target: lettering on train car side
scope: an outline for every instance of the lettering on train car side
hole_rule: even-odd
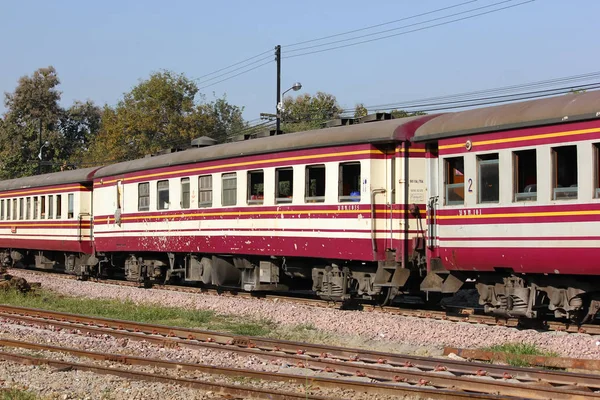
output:
[[[473,191],[472,187],[473,181],[470,177],[468,180],[468,192],[470,193],[474,192]]]
[[[482,215],[482,210],[480,209],[465,209],[463,210],[458,210],[458,215],[461,216]]]
[[[349,205],[338,205],[338,210],[359,210],[360,208],[360,206],[355,204],[351,204]]]

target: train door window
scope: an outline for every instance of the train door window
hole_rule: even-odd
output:
[[[198,182],[199,188],[198,207],[212,207],[212,175],[203,175],[205,176],[200,176]]]
[[[38,198],[39,197],[35,196],[33,198],[33,218],[34,220],[38,218],[38,207],[39,205]]]
[[[70,219],[74,218],[74,194],[70,193],[72,194],[68,194],[68,217],[66,218]]]
[[[535,149],[527,150],[517,151],[513,152],[513,174],[514,196],[514,201],[537,201],[537,174],[536,153]]]
[[[351,163],[342,163],[339,167],[339,202],[344,202],[351,201],[356,202],[360,201],[361,170],[360,162],[353,162]]]
[[[116,186],[116,193],[117,197],[116,199],[117,209],[121,210],[122,209],[123,195],[123,185],[122,180],[118,180]]]
[[[553,174],[553,199],[556,200],[577,199],[578,195],[577,168],[577,148],[575,145],[552,148]]]
[[[477,157],[478,165],[478,187],[479,203],[499,203],[499,157],[497,153],[495,154],[482,155]]]
[[[26,220],[30,220],[31,218],[31,199],[32,198],[28,197],[26,199],[26,214],[25,218]]]
[[[19,198],[19,220],[23,220],[24,212],[24,198]]]
[[[0,220],[4,220],[5,218],[5,202],[2,198],[2,200],[0,200]]]
[[[275,170],[276,182],[276,203],[291,203],[293,198],[293,168],[279,168]]]
[[[326,185],[325,165],[312,165],[306,167],[306,177],[305,200],[307,202],[324,202],[325,198],[325,183]]]
[[[169,180],[157,181],[157,210],[165,210],[169,209]]]
[[[62,215],[62,195],[56,195],[56,219],[61,219]]]
[[[41,196],[40,199],[40,219],[45,219],[46,217],[46,196]]]
[[[227,174],[222,174],[222,205],[227,206],[236,205],[237,201],[237,180],[236,173],[231,173]]]
[[[149,210],[150,202],[150,197],[149,182],[145,182],[147,183],[139,183],[138,186],[138,211],[147,211]]]
[[[180,205],[182,209],[189,209],[190,207],[190,179],[188,178],[182,178],[181,181],[181,198]]]
[[[256,171],[249,171],[248,176],[247,183],[248,181],[247,196],[248,204],[263,204],[264,196],[264,174],[263,170],[258,170]]]
[[[460,205],[464,204],[464,161],[463,157],[445,158],[445,200],[447,205]]]

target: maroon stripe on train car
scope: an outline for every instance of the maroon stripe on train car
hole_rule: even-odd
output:
[[[600,121],[595,120],[591,121],[579,122],[505,131],[487,134],[473,134],[439,141],[441,155],[457,154],[467,152],[466,147],[461,145],[465,144],[467,140],[471,140],[472,144],[471,152],[488,151],[510,148],[516,148],[528,146],[532,146],[588,140],[600,139]],[[595,129],[595,131],[589,133],[569,134],[570,132],[587,129]],[[552,137],[537,137],[528,138],[532,136],[545,135],[548,134],[557,134]],[[444,148],[444,146],[461,144],[460,147]],[[513,140],[522,136],[524,140]],[[493,143],[480,143],[488,141],[497,141]]]
[[[60,251],[78,253],[83,253],[92,254],[92,242],[88,240],[81,241],[71,240],[32,239],[26,239],[12,238],[8,239],[4,238],[0,238],[0,248],[37,250],[54,251]]]
[[[370,239],[303,237],[278,237],[230,236],[206,236],[200,237],[183,235],[172,237],[167,236],[155,237],[95,237],[96,251],[113,252],[145,252],[150,251],[208,253],[285,256],[292,257],[304,257],[338,259],[350,259],[360,261],[373,261],[385,259],[384,251],[388,241],[384,239],[376,239],[378,254],[374,259]]]
[[[516,236],[511,237],[443,237],[439,240],[444,241],[462,241],[466,242],[477,241],[567,241],[590,240],[600,240],[600,236],[570,236],[566,237],[562,236],[536,236],[532,237]]]
[[[599,275],[600,269],[598,262],[600,255],[600,248],[578,248],[562,247],[543,248],[522,246],[517,248],[508,248],[486,247],[482,248],[460,247],[439,247],[439,255],[445,267],[449,270],[478,271],[494,271],[494,268],[511,268],[518,273],[576,274]]]
[[[147,229],[129,230],[120,228],[114,231],[102,231],[93,233],[96,235],[112,235],[124,233],[159,233],[182,232],[194,232],[198,235],[202,235],[206,232],[246,232],[250,231],[271,232],[277,235],[278,232],[299,232],[322,233],[346,233],[350,234],[355,233],[370,233],[371,229],[324,229],[316,228],[312,229],[282,228],[228,228],[212,228],[168,229]],[[413,234],[424,234],[426,231],[412,230],[408,230],[406,233]],[[374,231],[376,233],[385,234],[390,232],[390,230],[379,229]],[[405,233],[403,230],[392,230],[393,234]],[[207,236],[211,236],[209,233]]]
[[[374,145],[354,145],[295,151],[282,152],[274,154],[270,153],[261,155],[221,159],[212,161],[178,165],[167,167],[138,171],[114,177],[106,177],[94,180],[94,187],[105,187],[115,185],[114,179],[127,179],[127,183],[144,182],[150,180],[184,177],[192,175],[202,175],[230,171],[244,170],[269,167],[283,167],[301,164],[316,164],[335,161],[352,161],[364,159],[384,159],[386,154],[380,153],[341,155],[337,156],[332,154],[371,150],[377,153],[378,149]],[[276,163],[270,160],[275,158],[293,158],[289,160],[282,160]],[[209,169],[191,172],[183,172],[190,169],[203,168]],[[311,157],[315,158],[294,160],[295,157]],[[147,176],[153,174],[165,174],[158,176]],[[234,166],[238,163],[243,163],[246,165]],[[324,157],[319,158],[320,154]]]

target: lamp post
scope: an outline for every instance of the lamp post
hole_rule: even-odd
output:
[[[41,174],[42,156],[42,152],[43,148],[49,146],[50,143],[47,141],[40,147],[38,155],[39,162],[38,160],[38,174]]]
[[[283,110],[283,104],[281,100],[281,99],[278,101],[277,108],[277,125],[276,134],[280,134],[280,128],[281,114]],[[286,95],[285,94],[291,90],[296,91],[300,90],[302,88],[302,84],[300,82],[296,82],[293,86],[286,90],[281,94],[281,98],[282,98]]]

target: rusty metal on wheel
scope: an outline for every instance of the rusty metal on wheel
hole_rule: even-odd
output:
[[[169,347],[201,347],[229,351],[271,359],[285,359],[296,365],[319,372],[334,372],[343,376],[363,376],[382,383],[404,382],[413,385],[432,385],[437,388],[491,394],[544,399],[600,398],[595,392],[600,389],[600,376],[481,364],[452,360],[409,356],[363,350],[234,335],[194,329],[188,329],[146,324],[7,306],[0,306],[0,316],[25,322],[51,326],[92,334],[105,334],[137,340],[144,340]],[[581,397],[582,390],[585,395]]]

